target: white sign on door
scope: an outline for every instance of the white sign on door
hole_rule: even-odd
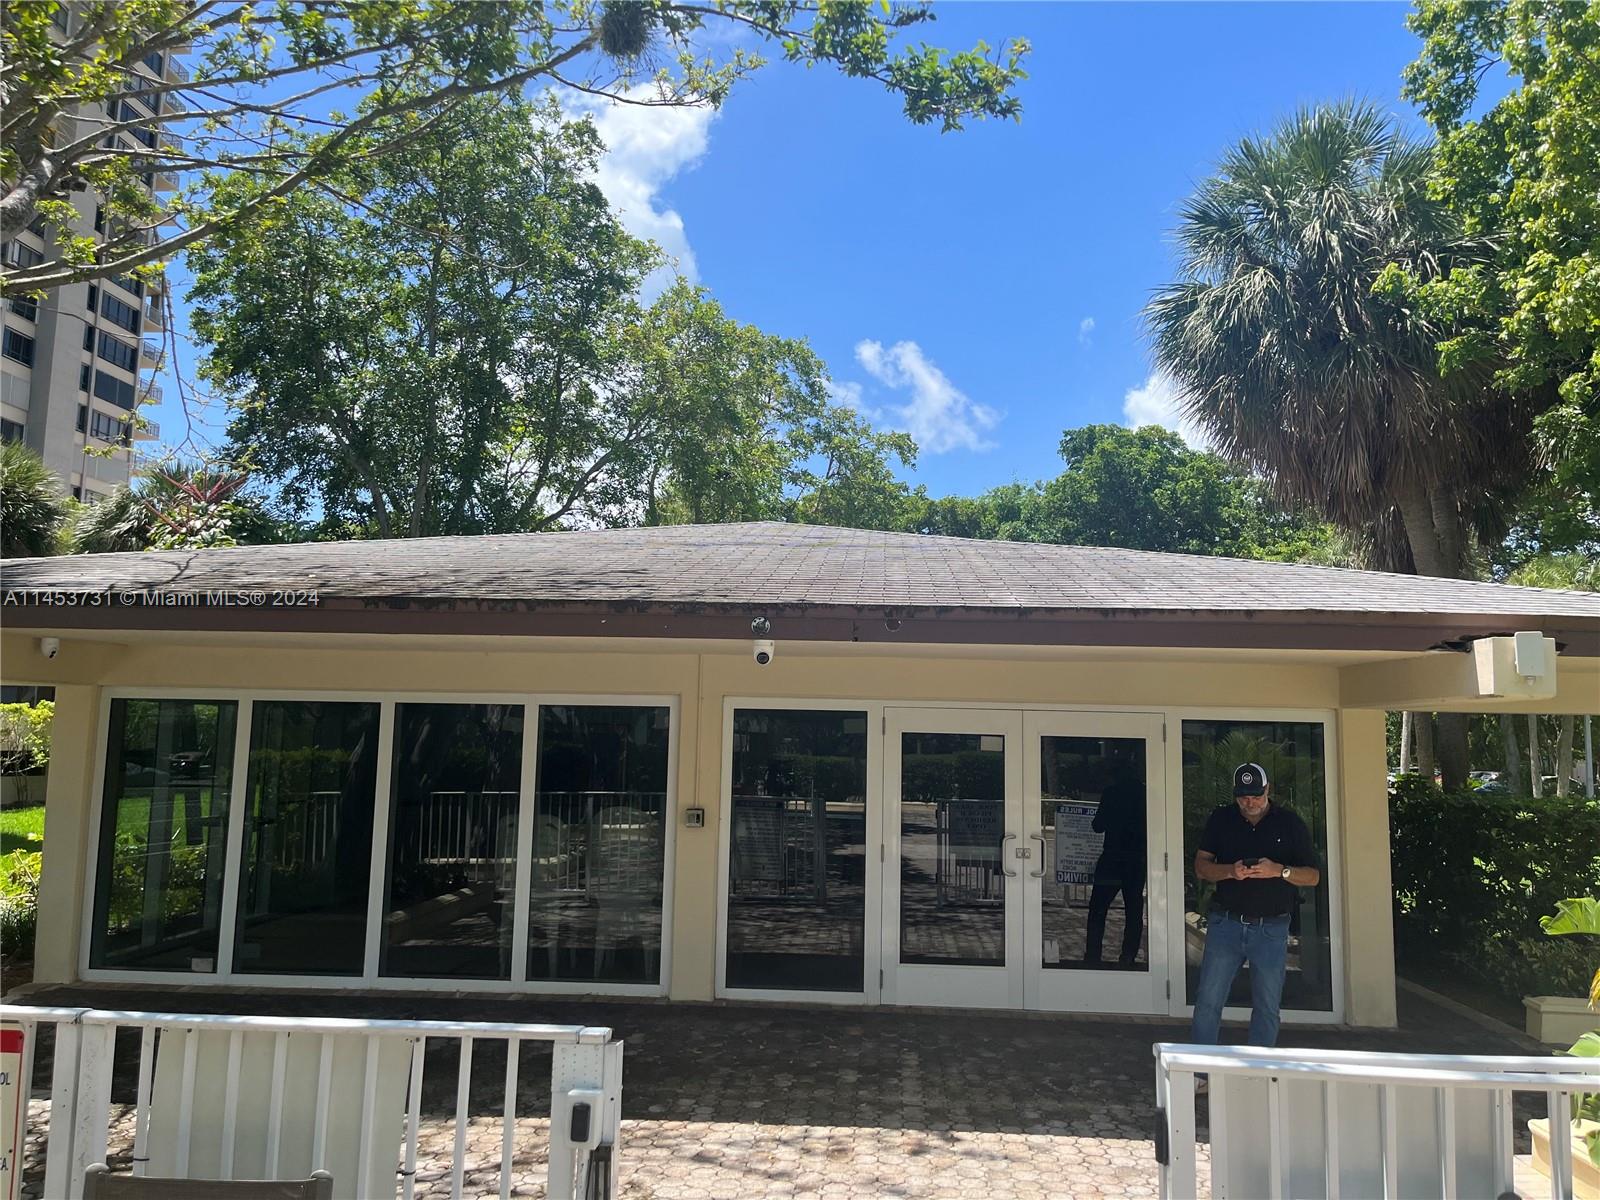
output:
[[[1055,804],[1054,877],[1057,884],[1089,884],[1093,882],[1095,869],[1103,846],[1104,834],[1093,829],[1093,822],[1099,807],[1098,802],[1073,802]]]

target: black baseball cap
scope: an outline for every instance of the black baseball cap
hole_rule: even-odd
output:
[[[1234,796],[1259,795],[1266,791],[1268,780],[1266,771],[1260,764],[1247,762],[1237,767],[1234,776]]]

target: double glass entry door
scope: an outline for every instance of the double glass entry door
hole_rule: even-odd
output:
[[[1166,1012],[1165,768],[1160,715],[889,708],[885,723],[884,1003],[1118,1012]]]

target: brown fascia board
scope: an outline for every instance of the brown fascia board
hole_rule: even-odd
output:
[[[1567,655],[1600,656],[1600,622],[1523,615],[1310,611],[928,608],[894,609],[835,606],[682,605],[549,603],[496,599],[324,598],[315,606],[142,605],[133,607],[6,606],[1,624],[12,629],[406,634],[750,640],[752,616],[768,616],[774,639],[888,644],[1041,645],[1410,651],[1458,647],[1472,638],[1539,628]]]

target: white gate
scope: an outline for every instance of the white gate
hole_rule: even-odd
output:
[[[1565,1136],[1574,1092],[1600,1091],[1600,1064],[1582,1058],[1407,1055],[1368,1052],[1157,1044],[1157,1149],[1163,1200],[1190,1200],[1197,1195],[1195,1074],[1209,1075],[1211,1197],[1235,1200],[1336,1200],[1340,1198],[1491,1200],[1514,1190],[1513,1096],[1518,1091],[1544,1095],[1553,1130],[1551,1197],[1572,1200],[1571,1140]]]
[[[459,1200],[465,1182],[471,1071],[475,1045],[500,1040],[507,1048],[498,1180],[502,1199],[512,1194],[520,1042],[553,1043],[547,1190],[549,1200],[579,1200],[616,1195],[623,1047],[608,1028],[538,1024],[199,1015],[0,1005],[0,1021],[22,1027],[26,1035],[19,1096],[25,1105],[39,1029],[53,1025],[55,1037],[43,1195],[78,1200],[87,1167],[106,1158],[116,1031],[138,1030],[139,1050],[132,1153],[134,1174],[181,1178],[306,1177],[314,1170],[333,1170],[336,1197],[414,1196],[426,1043],[452,1040],[459,1045],[450,1195]]]

